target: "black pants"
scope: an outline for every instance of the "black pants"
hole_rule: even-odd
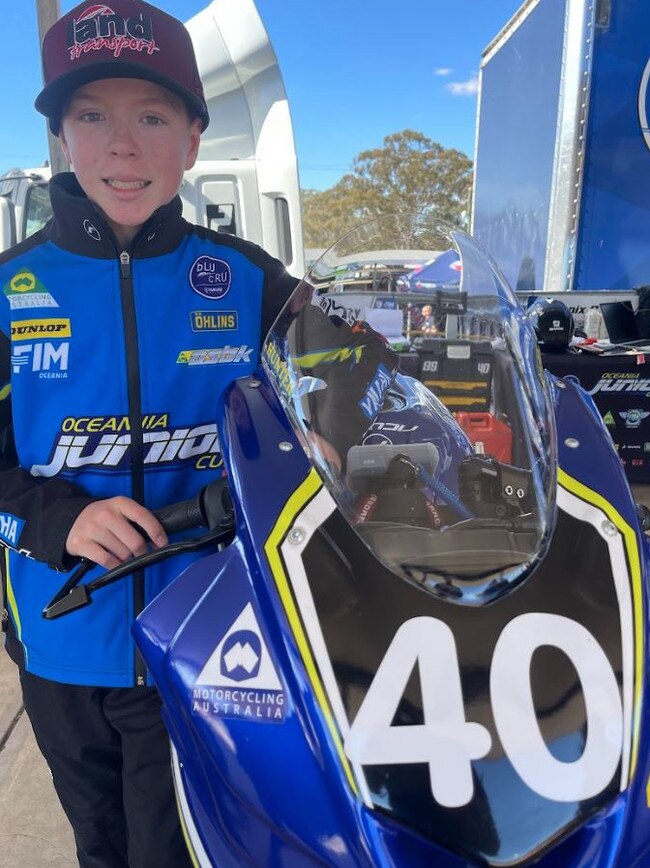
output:
[[[37,677],[21,669],[20,674],[25,708],[32,724],[37,743],[52,772],[55,790],[73,828],[80,868],[185,868],[192,864],[184,843],[177,812],[171,774],[169,743],[160,715],[161,702],[155,688],[101,688],[62,684]]]

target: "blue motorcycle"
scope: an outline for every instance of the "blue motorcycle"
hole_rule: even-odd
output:
[[[543,372],[533,329],[499,271],[470,236],[420,215],[370,223],[347,235],[312,267],[268,335],[257,375],[235,381],[220,408],[218,425],[226,476],[189,501],[158,512],[168,530],[203,528],[84,584],[73,577],[45,612],[51,618],[88,603],[102,586],[163,557],[205,547],[206,551],[137,618],[135,637],[165,703],[179,807],[189,848],[200,867],[376,866],[458,868],[475,865],[604,868],[650,865],[650,816],[646,654],[648,549],[634,501],[612,442],[589,396],[571,379],[559,381]],[[358,277],[359,254],[398,246],[405,237],[429,259],[451,250],[459,263],[459,285],[402,295],[394,308]],[[418,334],[416,312],[427,304],[435,327]]]

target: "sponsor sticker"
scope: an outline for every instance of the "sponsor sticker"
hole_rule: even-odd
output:
[[[126,16],[114,12],[108,5],[91,3],[69,24],[67,47],[71,62],[92,51],[107,51],[117,58],[124,53],[129,57],[134,53],[151,55],[160,50],[155,41],[152,19],[143,13]]]
[[[192,311],[190,314],[191,327],[194,332],[236,330],[238,327],[238,315],[237,311],[229,310],[227,311]]]
[[[176,361],[179,364],[191,366],[201,366],[221,364],[234,364],[249,363],[253,352],[253,348],[246,345],[232,347],[228,345],[220,348],[191,350],[181,351]]]
[[[194,686],[192,705],[193,711],[204,716],[238,718],[259,722],[278,723],[285,719],[285,692],[273,662],[252,605],[249,601],[235,619],[227,627],[218,644],[198,676]]]
[[[42,337],[57,338],[67,338],[71,337],[71,327],[69,319],[59,318],[54,319],[36,319],[17,321],[11,323],[11,341],[19,341],[37,339]]]
[[[63,418],[46,463],[32,466],[30,470],[31,476],[50,477],[60,474],[71,474],[90,468],[108,469],[126,473],[130,472],[131,452],[131,429],[129,416],[95,416]],[[176,466],[188,464],[199,470],[218,470],[223,465],[216,423],[210,422],[189,427],[173,424],[168,413],[153,413],[142,416],[143,463],[147,466]]]
[[[5,543],[15,547],[17,543],[24,526],[25,521],[9,513],[0,513],[0,539]]]
[[[376,373],[369,385],[365,395],[359,403],[359,406],[366,417],[373,419],[379,411],[382,405],[385,392],[392,380],[391,374],[383,364],[379,364]]]
[[[204,298],[218,300],[224,297],[230,289],[232,278],[232,274],[230,266],[227,262],[221,259],[207,255],[202,255],[194,261],[189,273],[189,281],[193,290]]]
[[[17,375],[24,371],[30,371],[37,374],[40,379],[68,379],[69,342],[65,341],[55,344],[48,341],[41,343],[24,343],[13,348],[11,355],[12,372]]]
[[[625,423],[625,427],[631,429],[639,428],[643,420],[650,416],[650,411],[644,411],[640,409],[631,409],[627,411],[619,411],[619,414],[623,419]]]
[[[5,286],[3,290],[8,299],[11,310],[27,309],[45,307],[58,307],[59,305],[35,275],[30,270],[22,270],[14,275]]]

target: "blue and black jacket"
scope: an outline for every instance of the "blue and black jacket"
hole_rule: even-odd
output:
[[[5,544],[5,606],[8,612],[8,649],[31,673],[53,680],[84,685],[127,686],[147,683],[146,673],[133,644],[129,628],[140,611],[189,561],[176,558],[104,589],[94,597],[93,605],[54,621],[42,620],[41,611],[64,581],[61,573],[76,564],[64,551],[68,532],[80,512],[93,500],[120,495],[129,496],[151,509],[192,496],[222,470],[215,420],[218,400],[230,382],[257,369],[262,339],[297,283],[279,263],[253,244],[189,224],[182,218],[180,198],[159,209],[139,232],[129,250],[122,250],[102,215],[84,195],[73,175],[58,175],[50,184],[54,216],[44,229],[0,257],[0,541]]]

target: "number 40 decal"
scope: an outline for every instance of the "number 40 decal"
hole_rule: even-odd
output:
[[[621,757],[623,737],[623,711],[615,674],[604,652],[590,632],[574,620],[554,614],[530,613],[518,616],[507,624],[496,643],[490,673],[490,695],[495,724],[505,753],[520,777],[533,791],[550,800],[571,802],[590,798],[601,792],[611,781]],[[453,633],[445,623],[432,617],[418,617],[405,622],[395,634],[345,740],[345,752],[353,763],[364,765],[428,763],[432,795],[444,807],[459,807],[470,803],[474,792],[471,761],[487,756],[493,740],[485,725],[466,721],[457,651]],[[572,763],[558,760],[549,750],[540,731],[531,690],[530,667],[533,653],[543,645],[558,648],[567,656],[579,675],[586,708],[586,743],[581,757]],[[407,726],[391,725],[416,662],[420,676],[424,724]]]

